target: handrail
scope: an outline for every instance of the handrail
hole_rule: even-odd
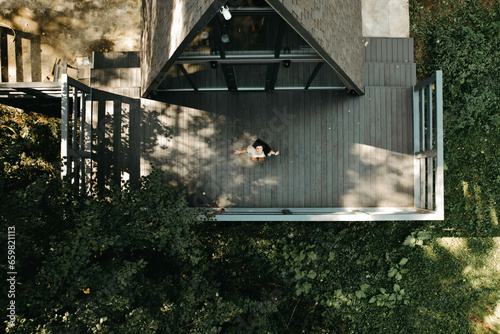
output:
[[[413,87],[414,143],[414,203],[416,208],[426,210],[430,210],[436,212],[444,220],[444,192],[443,127],[443,98],[442,71],[437,71],[434,75],[418,84]]]

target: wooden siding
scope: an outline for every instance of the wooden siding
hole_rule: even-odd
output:
[[[270,207],[287,208],[310,207],[412,207],[414,202],[412,86],[415,82],[415,66],[413,62],[413,42],[409,39],[371,39],[364,39],[365,55],[365,96],[348,95],[345,91],[285,91],[263,92],[188,92],[164,94],[155,98],[163,100],[139,99],[137,94],[138,76],[122,68],[93,70],[93,84],[108,95],[108,102],[100,100],[94,114],[98,114],[99,144],[95,146],[100,150],[109,173],[116,176],[133,171],[132,177],[150,172],[152,163],[166,171],[166,182],[181,190],[186,190],[192,205],[216,207]],[[244,149],[258,137],[269,143],[280,155],[267,158],[263,163],[252,162],[247,155],[234,155],[234,149]],[[129,105],[126,113],[122,111],[117,88],[124,90],[135,88],[134,94],[128,93]],[[124,128],[129,128],[130,138],[123,134]]]

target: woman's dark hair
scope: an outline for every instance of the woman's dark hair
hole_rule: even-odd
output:
[[[257,139],[252,145],[255,149],[258,146],[262,146],[263,148],[263,150],[266,156],[268,156],[272,149],[271,148],[267,143],[260,139]]]

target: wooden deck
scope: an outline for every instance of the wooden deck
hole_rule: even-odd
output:
[[[254,208],[259,207],[289,208],[310,207],[414,207],[412,88],[415,83],[415,65],[413,61],[413,43],[411,39],[370,38],[365,40],[365,96],[354,96],[338,91],[212,92],[185,92],[155,97],[165,102],[138,98],[139,80],[134,56],[126,54],[96,54],[92,76],[95,97],[99,97],[99,102],[94,102],[94,125],[98,133],[94,146],[100,160],[102,175],[110,174],[117,178],[134,178],[151,170],[151,164],[161,166],[166,172],[166,182],[187,192],[193,206]],[[234,149],[243,149],[258,137],[269,143],[272,148],[281,152],[280,156],[267,158],[262,164],[253,162],[245,155],[234,155]]]

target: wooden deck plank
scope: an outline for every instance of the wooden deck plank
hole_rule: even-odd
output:
[[[347,108],[348,126],[347,130],[348,140],[348,146],[346,147],[348,159],[348,168],[346,171],[347,189],[345,194],[347,194],[345,203],[349,206],[355,206],[355,198],[352,194],[354,191],[356,181],[355,168],[355,162],[357,158],[354,153],[355,138],[355,116],[356,112],[354,109],[354,100],[352,97],[348,97],[347,102]]]
[[[249,179],[251,183],[250,186],[250,195],[249,200],[256,205],[260,206],[261,203],[260,198],[260,190],[256,182],[260,176],[259,166],[257,162],[250,167],[250,172]],[[255,104],[250,106],[251,128],[251,134],[255,136],[257,129],[258,131],[260,115],[259,117],[258,111],[263,108],[262,99],[256,99]],[[255,97],[255,93],[251,93],[253,97]],[[248,144],[252,144],[250,141]]]
[[[314,144],[314,150],[313,148],[314,156],[313,165],[315,170],[314,174],[315,174],[314,186],[315,192],[315,206],[321,206],[322,201],[323,185],[322,179],[323,177],[323,165],[327,162],[323,160],[327,159],[326,158],[323,153],[322,142],[322,130],[323,126],[321,117],[322,111],[328,108],[325,103],[321,98],[316,98],[316,106],[312,115],[315,128],[314,138],[312,136],[312,140]]]
[[[375,159],[375,118],[376,114],[374,106],[374,88],[369,88],[368,98],[367,115],[367,126],[366,130],[367,144],[366,172],[367,188],[365,191],[367,195],[368,203],[367,205],[374,205],[374,197],[372,193],[375,191],[374,186],[375,181],[373,163]]]
[[[399,60],[398,55],[398,45],[397,43],[398,39],[393,39],[391,44],[392,46],[392,62],[398,61]]]
[[[300,111],[298,107],[299,99],[298,94],[293,94],[292,101],[293,115],[294,113],[295,117],[293,124],[293,174],[291,177],[293,180],[293,203],[295,207],[300,207],[300,202],[302,198],[302,193],[303,189],[300,189],[301,182],[300,177],[300,165],[302,164],[302,160],[300,154],[300,138],[299,134],[301,130],[302,126],[300,122]]]
[[[284,112],[288,115],[289,111],[286,102],[288,98],[288,94],[285,92],[281,93],[283,94],[279,94],[280,98],[276,100],[277,104],[280,99],[282,105],[276,104],[275,111],[277,115],[277,122],[282,130],[280,132],[280,136],[282,139],[281,145],[281,149],[280,166],[278,164],[278,171],[281,171],[281,179],[280,183],[282,191],[281,190],[281,195],[278,199],[280,205],[277,207],[286,207],[288,203],[289,184],[288,179],[289,155],[289,132],[290,120],[283,117]]]
[[[217,153],[216,164],[210,163],[211,167],[209,181],[203,181],[203,185],[209,188],[210,200],[214,201],[223,192],[228,193],[228,201],[234,205],[256,207],[278,205],[282,207],[356,205],[377,205],[387,197],[380,198],[380,187],[391,188],[392,181],[388,176],[389,168],[385,154],[393,149],[393,133],[395,125],[393,113],[402,121],[401,108],[390,106],[395,96],[380,86],[367,89],[367,95],[360,99],[337,92],[332,95],[328,92],[310,92],[311,100],[307,110],[299,106],[305,97],[296,97],[297,93],[283,92],[266,95],[261,105],[253,105],[259,112],[248,112],[253,122],[240,122],[228,121],[226,130],[209,145],[217,146],[217,151],[226,150],[226,156]],[[267,158],[262,165],[251,164],[240,169],[245,181],[240,188],[230,181],[236,178],[231,165],[233,147],[229,144],[219,147],[218,141],[225,136],[232,137],[242,132],[254,133],[270,110],[282,102],[291,108],[290,116],[296,116],[286,121],[290,124],[276,135],[281,138],[277,147],[273,133],[271,145],[281,151],[281,156]],[[239,95],[239,100],[229,99],[222,93],[217,93],[213,102],[213,110],[219,110],[223,104],[223,99],[227,100],[228,117],[244,118],[244,109],[239,107],[239,113],[231,113],[232,106],[255,102],[262,93],[247,93]],[[209,133],[224,124],[221,114],[208,119]],[[191,108],[186,117],[192,121],[193,115],[207,115],[211,113]],[[202,169],[198,166],[188,174],[200,174],[204,179]],[[195,130],[187,130],[188,136],[200,137],[200,133]],[[401,92],[395,92],[396,100],[404,101]],[[221,180],[229,180],[227,187],[216,184]],[[188,187],[197,188],[199,183],[191,183]],[[180,128],[189,129],[181,121]],[[235,123],[235,130],[231,129],[231,122]],[[193,142],[187,137],[190,148]],[[195,141],[195,147],[200,147],[200,143]],[[384,109],[389,111],[388,115],[383,114]],[[270,184],[263,181],[267,179],[272,180]],[[396,137],[398,146],[401,139]],[[180,168],[186,168],[185,162]],[[278,180],[276,187],[273,180]],[[239,190],[244,196],[238,195]],[[205,103],[211,99],[206,98]]]
[[[236,112],[239,108],[239,95],[235,95],[230,101],[228,105],[228,132],[226,140],[227,141],[226,150],[227,150],[229,173],[228,177],[229,177],[228,183],[229,189],[228,191],[231,196],[229,200],[232,204],[242,196],[241,189],[237,184],[241,171],[238,165],[237,165],[234,153],[235,147],[234,139],[238,134]]]
[[[344,193],[344,150],[345,146],[343,126],[344,124],[343,99],[339,98],[337,101],[336,108],[338,117],[337,122],[337,140],[339,144],[338,147],[336,164],[338,173],[337,176],[337,195],[341,205],[343,205],[342,200],[342,196]]]
[[[325,127],[326,144],[325,142],[326,150],[326,176],[325,180],[326,186],[326,192],[325,199],[326,203],[333,203],[333,190],[334,186],[333,175],[334,160],[333,156],[334,152],[333,148],[334,146],[332,135],[332,129],[334,113],[334,110],[330,109],[326,114]],[[331,106],[335,100],[335,95],[330,92],[322,92],[322,96],[323,104],[326,105]]]
[[[222,190],[223,196],[221,205],[226,206],[231,200],[231,195],[232,191],[230,187],[231,183],[230,170],[230,159],[228,143],[229,133],[229,119],[232,117],[229,109],[231,106],[231,101],[235,98],[231,95],[229,99],[222,99],[220,106],[222,112],[220,120],[220,126],[217,147],[218,155],[220,158],[219,163],[222,169],[222,175],[218,172],[217,179],[219,186]]]
[[[276,132],[275,140],[277,145],[276,149],[279,150],[280,154],[277,159],[273,177],[275,177],[277,183],[275,192],[275,196],[273,204],[276,207],[283,207],[283,180],[283,167],[284,147],[285,143],[284,132],[286,126],[280,119],[277,114],[283,104],[283,94],[279,94],[272,100],[271,109],[272,112],[271,117],[272,127]]]
[[[348,179],[349,161],[349,114],[348,110],[349,106],[348,105],[349,97],[342,99],[342,111],[343,117],[342,132],[343,150],[342,148],[343,154],[343,165],[342,169],[343,177],[343,182],[342,195],[347,194],[349,190],[349,181]]]
[[[313,151],[311,151],[312,146],[311,139],[312,139],[311,126],[312,126],[311,121],[313,119],[311,114],[311,110],[315,110],[316,106],[311,103],[312,101],[307,102],[303,101],[301,106],[303,119],[304,129],[303,134],[304,136],[302,148],[303,152],[302,158],[304,162],[303,174],[304,194],[304,206],[312,206],[313,200],[312,196],[313,192],[313,186],[311,178],[311,162],[314,158]]]
[[[271,207],[271,202],[270,204],[271,196],[271,184],[273,181],[271,177],[271,165],[275,163],[274,156],[264,158],[265,162],[260,164],[261,166],[261,197],[263,202],[263,206],[267,207]],[[264,132],[263,136],[264,138],[263,140],[269,144],[273,150],[276,148],[272,140],[273,136],[272,131],[269,126],[269,120],[267,116],[270,109],[270,99],[264,99],[264,107],[260,111],[260,117],[261,127]]]
[[[318,133],[320,136],[320,140],[317,144],[320,149],[321,162],[320,163],[321,167],[320,182],[320,186],[321,192],[317,193],[321,195],[321,201],[318,201],[318,204],[325,205],[327,198],[327,192],[328,184],[326,183],[327,171],[329,165],[328,156],[328,147],[326,146],[327,140],[327,129],[326,114],[329,113],[328,108],[329,110],[328,104],[329,105],[325,92],[320,92],[318,95],[318,100],[321,101],[321,106],[318,110],[319,115],[317,117],[320,121],[320,130],[317,129]],[[322,111],[322,110],[326,109],[326,112]]]
[[[381,87],[375,87],[375,104],[374,106],[376,111],[375,114],[375,153],[374,170],[375,184],[374,182],[375,189],[373,195],[377,203],[380,199],[378,197],[378,192],[383,186],[383,177],[381,171],[383,169],[383,165],[381,163],[383,159],[383,148],[382,139],[383,135],[382,131],[381,112]]]
[[[365,184],[366,181],[367,167],[365,159],[367,152],[368,147],[366,134],[368,125],[366,118],[367,111],[366,110],[366,96],[362,97],[364,98],[359,99],[360,106],[359,107],[359,128],[360,126],[359,134],[359,143],[360,147],[359,158],[359,180],[360,184]],[[369,202],[364,194],[359,193],[359,206],[366,206]]]
[[[377,61],[381,61],[382,59],[382,39],[376,39],[376,47],[375,51],[376,53],[376,57]]]
[[[148,123],[146,118],[138,122],[145,125],[140,134],[144,144],[140,145],[143,157],[140,163],[141,173],[149,169],[149,160],[163,163],[170,179],[186,186],[192,195],[198,192],[201,202],[214,207],[217,199],[237,207],[281,207],[363,205],[387,205],[387,201],[410,192],[392,168],[391,159],[405,163],[412,152],[411,99],[407,82],[414,79],[414,64],[403,64],[400,59],[406,51],[399,51],[405,40],[366,38],[365,52],[367,83],[377,83],[376,87],[367,85],[366,95],[359,97],[350,96],[340,91],[318,92],[240,92],[235,95],[227,92],[205,93],[176,93],[170,104],[162,104],[162,110],[143,99],[142,107],[158,110],[172,132],[172,140],[164,144],[169,149],[154,147],[154,140],[164,128]],[[262,134],[274,150],[280,149],[280,156],[267,158],[263,164],[240,164],[246,156],[234,156],[234,149],[245,149],[249,139]],[[129,71],[130,76],[114,71],[120,81],[112,84],[125,89],[138,80],[137,71]],[[199,76],[207,86],[224,79],[219,67],[215,76]],[[149,140],[153,154],[145,154],[145,145]],[[124,57],[115,61],[122,66],[129,66]],[[186,148],[198,154],[189,158]],[[95,74],[101,81],[113,81],[98,75],[103,73]],[[275,119],[275,126],[270,126],[271,119]],[[387,194],[380,191],[383,186]]]
[[[362,183],[360,176],[360,166],[361,144],[360,146],[361,138],[361,107],[361,99],[355,98],[353,101],[354,120],[354,124],[355,128],[354,133],[354,141],[352,146],[354,150],[354,173],[355,177],[354,182],[355,189],[352,191],[356,194],[354,198],[355,203],[353,204],[356,206],[360,206],[360,199],[361,195],[356,189],[358,189]]]
[[[304,157],[305,153],[304,152],[305,144],[304,140],[305,136],[305,132],[304,119],[305,117],[303,105],[303,96],[295,94],[294,97],[294,107],[296,108],[297,122],[297,129],[295,141],[296,141],[297,145],[296,159],[297,163],[297,174],[296,183],[298,187],[295,188],[300,195],[296,196],[296,200],[297,206],[302,207],[304,206],[305,191],[304,168]]]

